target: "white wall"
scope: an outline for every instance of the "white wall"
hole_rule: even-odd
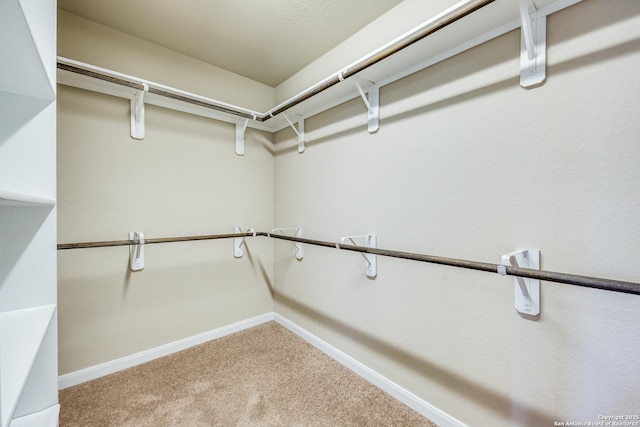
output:
[[[366,111],[359,98],[306,121],[306,152],[298,155],[292,130],[283,130],[276,135],[275,225],[303,227],[306,237],[337,241],[341,236],[377,233],[379,247],[497,263],[502,255],[519,247],[540,248],[542,269],[640,282],[637,245],[640,240],[640,172],[639,81],[636,70],[640,60],[640,3],[633,0],[585,1],[548,18],[548,79],[542,87],[528,91],[519,87],[519,32],[514,32],[381,89],[381,129],[373,136],[366,132]],[[598,421],[598,415],[637,414],[640,391],[640,326],[637,321],[640,299],[636,296],[542,282],[542,315],[536,320],[521,317],[513,308],[513,279],[491,274],[378,257],[378,279],[366,280],[362,256],[325,248],[305,247],[305,259],[298,263],[288,242],[275,242],[275,311],[374,369],[469,426],[553,426],[555,421]]]
[[[276,87],[276,99],[278,103],[282,102],[344,68],[348,65],[359,60],[381,46],[413,29],[428,19],[457,3],[457,0],[404,0],[332,50],[305,67],[297,73]]]
[[[126,239],[129,231],[144,231],[146,238],[233,233],[235,225],[269,230],[273,222],[273,154],[272,135],[250,129],[246,133],[246,155],[241,157],[235,155],[235,127],[230,124],[146,105],[146,138],[141,142],[129,137],[130,101],[59,85],[58,112],[58,239],[60,243]],[[271,311],[272,243],[263,237],[247,241],[247,251],[242,259],[233,258],[233,239],[224,240],[146,245],[146,268],[138,273],[128,271],[128,247],[58,251],[59,320],[60,324],[59,357],[61,375],[191,336]],[[213,76],[209,82],[201,67],[160,49],[148,49],[146,58],[137,58],[135,49],[126,48],[147,43],[111,30],[97,31],[90,22],[61,14],[61,33],[81,36],[85,30],[96,43],[92,54],[104,61],[98,65],[152,79],[158,65],[186,69],[189,76],[198,76],[190,84],[203,87],[213,81],[234,90],[240,103],[251,88],[241,88],[238,77]],[[73,59],[82,60],[82,44],[61,36],[61,52]],[[117,66],[130,61],[135,71],[122,70]],[[109,49],[116,49],[120,56],[112,63]]]
[[[58,9],[58,55],[145,79],[242,107],[259,111],[265,111],[273,106],[275,94],[274,88],[211,65],[163,47]]]

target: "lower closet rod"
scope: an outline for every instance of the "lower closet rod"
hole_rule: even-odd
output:
[[[254,233],[247,232],[243,233],[237,233],[210,235],[189,236],[162,238],[144,238],[144,245],[151,244],[191,241],[221,239],[243,237],[250,237],[256,235],[261,235],[265,237],[266,233]],[[73,249],[92,248],[136,245],[141,243],[135,240],[118,240],[114,241],[105,241],[57,244],[57,249],[60,250]]]
[[[496,273],[513,276],[543,280],[559,283],[625,293],[640,295],[640,283],[623,281],[540,270],[536,270],[510,266],[429,255],[352,245],[342,244],[283,235],[266,234],[273,238],[290,241],[351,251],[431,263]]]
[[[291,236],[261,232],[253,233],[240,233],[178,237],[165,238],[145,239],[144,244],[205,240],[258,236],[266,236],[271,238],[296,242],[318,246],[404,259],[501,274],[535,279],[618,292],[640,295],[640,283],[630,282],[540,270],[536,270],[489,263],[407,252],[344,244]],[[57,244],[57,250],[119,246],[127,246],[140,244],[134,240],[111,241],[75,243]]]

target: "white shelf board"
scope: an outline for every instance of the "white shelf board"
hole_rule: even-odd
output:
[[[313,116],[350,100],[360,97],[354,81],[357,77],[366,91],[367,81],[382,87],[436,64],[516,29],[520,29],[521,23],[518,2],[513,0],[495,0],[494,2],[407,47],[362,71],[354,77],[350,77],[286,111],[289,117],[301,116],[306,118]],[[583,0],[536,0],[537,11],[545,16],[578,3]],[[290,126],[285,118],[280,115],[264,122],[276,132]],[[366,110],[363,104],[363,126],[366,130]],[[520,68],[513,68],[514,76],[519,76]],[[513,50],[514,57],[519,56],[519,50]],[[352,66],[348,65],[339,70],[335,74]],[[381,100],[382,108],[385,100]],[[286,104],[286,100],[279,105]]]
[[[55,304],[0,313],[0,376],[2,380],[0,391],[0,427],[7,427],[14,414],[30,372],[56,308]]]
[[[2,113],[0,116],[0,144],[7,140],[11,140],[15,133],[22,129],[54,100],[45,99],[8,92],[0,90],[0,110]]]
[[[94,78],[62,69],[57,69],[57,82],[61,84],[127,99],[133,99],[138,90],[134,88],[129,87],[107,81]],[[235,124],[242,121],[242,118],[228,113],[184,102],[176,99],[165,97],[151,93],[146,93],[144,99],[144,103],[200,116]],[[274,131],[269,125],[256,121],[250,120],[247,127],[268,131]],[[97,67],[58,57],[58,61],[91,70]],[[219,101],[175,89],[185,95],[207,102],[215,104],[223,104]],[[142,78],[122,74],[107,69],[107,74],[125,77],[132,81],[145,82]],[[156,86],[162,85],[149,82]]]
[[[52,101],[55,97],[55,92],[52,84],[48,77],[47,73],[39,52],[38,47],[30,28],[30,20],[33,26],[37,26],[39,18],[33,14],[38,8],[30,8],[26,15],[20,0],[1,0],[0,5],[0,27],[5,35],[10,33],[11,37],[0,37],[0,55],[3,65],[0,69],[0,91],[8,92]]]
[[[434,33],[416,42],[385,59],[360,72],[357,76],[348,78],[290,108],[285,112],[292,120],[297,116],[308,118],[360,96],[353,80],[357,78],[364,82],[368,81],[382,87],[488,41],[521,26],[518,2],[513,0],[497,0]],[[97,79],[58,69],[58,83],[131,99],[135,93],[134,89]],[[241,121],[240,117],[211,110],[149,93],[145,98],[146,103],[234,123]],[[248,127],[275,132],[290,126],[282,113],[263,122],[249,120]],[[583,0],[536,0],[537,11],[545,16],[572,5]],[[343,71],[360,62],[359,60],[351,64],[347,64],[332,75],[299,93],[304,95],[310,88],[319,87]],[[59,61],[73,63],[89,70],[98,68],[93,66],[64,58],[58,58]],[[407,36],[405,33],[367,56],[371,57],[389,45]],[[104,70],[109,74],[118,75],[118,71]],[[519,75],[520,69],[514,67],[514,76]],[[269,111],[277,109],[279,105],[284,105],[289,101],[285,101]],[[514,50],[514,57],[519,56],[519,50]],[[131,77],[136,81],[144,81],[137,77]],[[193,98],[202,98],[195,94]],[[363,115],[366,120],[366,109]],[[267,111],[258,115],[266,115]]]
[[[22,206],[26,207],[31,206],[53,206],[56,204],[55,200],[30,194],[11,191],[0,188],[0,206]]]

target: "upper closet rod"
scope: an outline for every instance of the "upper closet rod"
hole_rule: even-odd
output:
[[[148,84],[148,92],[154,94],[207,108],[248,119],[264,122],[277,115],[324,91],[346,79],[360,72],[454,22],[489,4],[496,0],[468,0],[459,3],[406,34],[370,54],[317,84],[311,87],[265,113],[259,113],[228,104],[194,96],[185,92],[172,90],[168,87],[149,82],[135,80],[123,74],[110,72],[98,68],[88,69],[82,67],[74,61],[59,58],[56,68],[144,91],[144,84]]]
[[[325,247],[423,262],[495,273],[506,275],[528,278],[625,293],[640,295],[640,283],[621,281],[608,279],[517,267],[422,254],[345,244],[263,232],[238,233],[165,238],[145,239],[144,244],[220,239],[257,236],[265,236],[277,239]],[[135,240],[120,240],[116,241],[109,241],[57,244],[58,250],[118,246],[129,246],[141,244]]]
[[[58,57],[57,64],[57,68],[63,70],[105,81],[138,90],[145,90],[146,83],[148,93],[154,94],[229,114],[249,119],[257,118],[259,113],[244,109],[228,104],[197,96],[186,92],[180,91],[155,83],[139,80],[129,76],[96,67],[89,69],[83,67],[81,63],[65,58]]]
[[[265,117],[258,119],[264,121],[285,111],[337,84],[348,78],[353,76],[388,57],[432,34],[458,20],[491,3],[496,0],[475,0],[471,1],[463,1],[433,18],[400,38],[382,47],[330,77],[270,110]]]

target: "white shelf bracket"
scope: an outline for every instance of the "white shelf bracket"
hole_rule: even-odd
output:
[[[133,240],[137,243],[129,246],[130,252],[130,267],[131,271],[139,271],[144,269],[144,245],[145,241],[144,237],[144,233],[140,232],[129,232],[129,240]]]
[[[351,236],[341,237],[341,243],[344,244],[347,240],[351,242],[354,246],[364,246],[372,248],[377,248],[377,236],[372,234],[365,234],[367,235]],[[377,258],[375,254],[370,254],[361,252],[361,254],[365,260],[365,273],[368,279],[375,279],[377,275]],[[358,245],[354,239],[361,239],[364,238],[364,245]]]
[[[545,80],[546,74],[546,16],[537,12],[531,0],[519,0],[520,12],[522,25],[521,28],[521,51],[520,55],[521,63],[521,73],[520,82],[521,86],[526,88],[538,86]],[[533,10],[532,14],[529,11],[530,5]]]
[[[149,87],[146,83],[143,83],[143,90],[137,90],[131,101],[131,136],[133,139],[142,140],[145,136],[145,108],[144,101],[145,95],[148,91]]]
[[[236,124],[236,135],[235,133],[236,140],[235,153],[240,156],[243,156],[245,153],[245,132],[249,122],[249,119],[245,119],[244,121],[238,122]]]
[[[298,227],[299,228],[277,228],[272,230],[272,233],[279,233],[283,235],[287,235],[286,232],[289,231],[295,231],[295,237],[302,237],[302,228]],[[296,248],[296,252],[295,256],[298,261],[301,261],[303,258],[303,248],[302,243],[298,242],[292,242]]]
[[[242,258],[244,253],[244,249],[243,247],[245,243],[245,237],[235,237],[234,240],[234,258]],[[234,233],[253,233],[254,238],[256,235],[255,228],[245,228],[236,226],[234,229]]]
[[[354,79],[354,80],[359,93],[368,111],[368,132],[373,133],[379,129],[379,86],[371,82],[367,82],[371,84],[366,94],[357,78]]]
[[[526,278],[516,276],[514,289],[515,297],[515,309],[521,313],[532,316],[537,316],[540,312],[540,288],[538,279]],[[501,265],[539,270],[540,268],[540,251],[536,249],[518,249],[519,250],[503,255],[501,261]]]
[[[284,117],[296,134],[298,138],[298,152],[302,154],[305,150],[305,143],[304,124],[304,120],[303,116],[298,116],[298,124],[297,129],[287,115],[283,113]]]

